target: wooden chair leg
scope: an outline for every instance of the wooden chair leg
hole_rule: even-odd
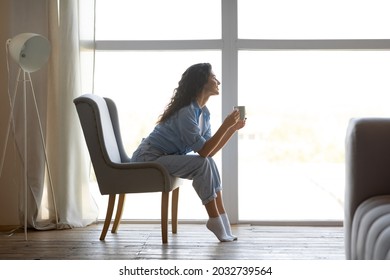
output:
[[[109,199],[106,216],[103,228],[101,233],[100,240],[102,241],[104,240],[108,230],[112,217],[114,207],[116,198],[116,196],[115,194],[111,194],[110,196],[109,194]]]
[[[176,234],[177,233],[178,219],[178,206],[179,192],[179,188],[176,188],[172,193],[172,233]]]
[[[119,197],[116,214],[114,222],[111,233],[116,233],[118,229],[119,225],[120,224],[123,211],[125,199],[126,194],[120,194]]]
[[[169,196],[169,192],[162,192],[161,211],[161,225],[162,243],[164,244],[168,243],[168,216]]]

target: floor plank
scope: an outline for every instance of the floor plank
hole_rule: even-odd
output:
[[[259,260],[319,260],[323,259],[338,260],[345,258],[344,254],[343,231],[342,227],[274,226],[265,226],[243,225],[233,226],[233,232],[240,238],[235,242],[220,243],[202,224],[179,224],[177,235],[169,233],[168,244],[161,244],[160,226],[156,224],[136,224],[122,223],[117,234],[108,233],[105,241],[99,241],[102,224],[92,225],[85,228],[78,228],[66,230],[42,231],[29,231],[27,242],[24,238],[24,231],[16,232],[12,234],[0,234],[0,259],[16,260],[20,259],[29,260],[34,259],[59,260],[103,260],[107,259],[118,260],[179,259],[186,260],[196,259],[203,260],[219,260],[224,259],[235,260],[239,259],[246,260],[250,259]]]

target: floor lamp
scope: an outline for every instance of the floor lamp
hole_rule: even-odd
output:
[[[54,202],[57,224],[58,222],[57,212],[55,203],[53,186],[46,152],[46,148],[43,134],[41,121],[39,115],[37,103],[34,91],[30,73],[39,70],[47,61],[49,57],[51,48],[49,41],[44,37],[38,34],[32,33],[22,33],[8,40],[7,41],[7,50],[12,58],[19,66],[15,89],[13,97],[8,90],[10,105],[10,112],[8,124],[7,135],[5,142],[2,158],[0,164],[0,178],[2,174],[5,156],[11,125],[14,126],[13,112],[19,83],[23,81],[23,94],[24,132],[23,148],[24,174],[24,226],[25,238],[27,241],[27,219],[28,207],[27,202],[28,186],[27,157],[27,84],[30,84],[33,99],[40,130],[41,140],[45,156],[45,162],[47,166],[48,175]],[[24,75],[21,77],[21,72]]]

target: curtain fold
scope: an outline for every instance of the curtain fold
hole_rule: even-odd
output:
[[[89,188],[89,159],[75,107],[72,99],[82,94],[80,47],[80,25],[79,0],[49,0],[49,40],[52,45],[52,54],[49,62],[47,106],[47,150],[52,172],[55,201],[58,213],[58,228],[82,227],[92,223],[97,220],[98,213],[97,206],[91,195]],[[89,2],[93,6],[93,0]]]
[[[65,0],[59,1],[51,0],[49,4],[49,39],[52,44],[52,55],[49,63],[47,113],[47,128],[48,132],[47,143],[49,157],[52,164],[54,189],[59,221],[57,228],[78,227],[83,227],[97,220],[98,213],[97,206],[93,199],[89,189],[89,159],[75,107],[72,99],[82,94],[81,89],[80,33],[79,0]]]

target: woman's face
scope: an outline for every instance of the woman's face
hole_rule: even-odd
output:
[[[203,90],[203,91],[207,93],[211,96],[212,95],[219,95],[219,87],[218,87],[220,84],[219,80],[218,80],[213,72],[212,71],[208,79],[208,82],[204,85]]]

